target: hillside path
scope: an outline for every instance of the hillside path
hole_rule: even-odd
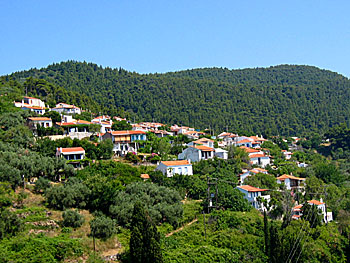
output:
[[[172,236],[173,234],[178,232],[182,230],[183,230],[183,228],[188,226],[198,221],[198,218],[195,219],[181,227],[167,234],[166,237]]]

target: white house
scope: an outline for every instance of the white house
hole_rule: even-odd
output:
[[[146,132],[140,131],[128,130],[124,130],[126,131],[116,131],[106,132],[102,137],[103,141],[105,139],[111,139],[114,145],[113,150],[114,153],[118,155],[123,156],[127,154],[129,152],[137,152],[138,148],[138,142],[136,141],[146,141],[147,139]]]
[[[292,159],[291,158],[293,153],[285,150],[282,150],[282,154],[283,154],[286,160]]]
[[[282,176],[277,177],[277,183],[280,184],[284,183],[286,187],[287,190],[301,190],[303,189],[303,185],[302,184],[305,180],[305,178],[296,177],[292,175],[283,174]]]
[[[333,219],[332,212],[326,212],[326,205],[321,199],[320,201],[316,200],[312,200],[308,201],[307,200],[308,204],[317,206],[317,207],[321,212],[323,217],[323,221],[326,223],[327,223],[334,220]],[[302,210],[303,204],[301,204],[294,207],[293,210],[292,218],[295,219],[299,219],[302,215]]]
[[[63,148],[61,147],[56,149],[56,156],[65,158],[67,160],[81,160],[85,158],[85,150],[81,147],[77,147]]]
[[[167,175],[167,177],[171,177],[176,174],[187,175],[193,175],[192,164],[187,160],[178,160],[176,161],[164,161],[160,162],[156,169],[157,170],[161,171],[164,175]]]
[[[270,164],[270,156],[267,155],[263,153],[264,154],[251,154],[249,155],[250,161],[250,163],[254,165],[258,165],[262,167],[265,167]]]
[[[22,100],[21,102],[16,102],[14,103],[16,107],[18,107],[24,110],[29,110],[41,115],[45,114],[45,103],[39,99],[38,98],[30,97],[25,96]]]
[[[72,105],[71,105],[64,103],[58,103],[55,108],[50,109],[53,111],[59,112],[61,114],[81,114],[81,109],[79,107]]]
[[[109,116],[106,116],[102,115],[104,116],[99,116],[91,120],[91,122],[95,124],[99,124],[101,126],[100,131],[100,133],[106,133],[107,131],[111,131],[112,125],[113,123]]]
[[[227,160],[228,158],[228,151],[220,148],[215,148],[215,156],[219,158]]]
[[[51,118],[45,117],[28,117],[27,121],[28,127],[32,129],[36,129],[38,124],[39,125],[42,127],[47,128],[52,127],[52,122]]]
[[[191,162],[197,162],[201,160],[206,160],[214,158],[215,149],[213,148],[201,145],[196,145],[198,146],[191,146],[183,150],[183,152],[178,155],[178,159],[183,160],[191,160]]]
[[[189,143],[186,145],[191,146],[202,145],[212,148],[214,148],[214,141],[210,139],[206,138],[202,138],[197,140],[196,140]]]
[[[265,199],[268,203],[270,200],[270,195],[263,195],[263,192],[268,191],[268,189],[262,189],[250,186],[251,185],[241,185],[236,188],[244,194],[244,198],[248,200],[248,201],[255,209],[262,210],[262,211],[267,209],[266,208],[263,204],[263,203],[258,200],[260,198],[258,197]]]

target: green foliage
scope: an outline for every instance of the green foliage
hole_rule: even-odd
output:
[[[62,216],[63,218],[62,225],[65,227],[79,228],[83,224],[85,220],[83,216],[77,211],[71,210],[67,210],[63,212]]]
[[[260,173],[258,173],[258,174],[247,177],[244,181],[244,185],[245,184],[260,188],[272,190],[276,190],[278,189],[278,185],[275,177],[272,175]]]
[[[127,121],[123,120],[121,121],[114,121],[112,125],[112,130],[116,131],[131,130],[132,128],[131,123],[130,125]]]
[[[2,208],[7,207],[11,205],[14,198],[14,192],[11,187],[11,185],[7,182],[0,182],[0,208]],[[0,181],[2,181],[1,179]]]
[[[61,116],[59,112],[55,111],[46,111],[44,115],[43,116],[47,117],[52,119],[52,123],[55,124],[57,122],[61,122]],[[91,120],[90,118],[89,122]]]
[[[51,187],[50,181],[47,179],[43,177],[39,177],[35,183],[34,191],[37,193],[45,193],[46,190]]]
[[[318,209],[316,205],[308,204],[310,203],[306,202],[303,204],[302,211],[302,219],[309,222],[311,228],[314,228],[321,225],[322,223],[322,211],[319,209]]]
[[[134,206],[132,217],[131,227],[130,250],[130,255],[131,261],[137,263],[150,262],[163,262],[162,254],[160,246],[160,236],[155,225],[145,210],[143,206],[140,202],[136,202]]]
[[[86,207],[91,190],[83,183],[78,180],[72,180],[76,178],[73,178],[63,185],[51,187],[46,191],[45,195],[48,206],[56,209],[63,210],[69,208],[84,208]]]
[[[5,238],[8,237],[14,236],[15,234],[23,229],[23,225],[21,220],[18,218],[16,214],[11,212],[7,209],[0,209],[0,240]]]
[[[110,218],[102,214],[98,214],[90,223],[91,235],[97,238],[104,240],[106,240],[116,233],[116,225],[114,221]]]
[[[27,263],[27,262],[50,263],[61,262],[71,258],[76,258],[81,256],[83,251],[82,246],[79,239],[72,239],[68,236],[63,235],[55,237],[48,237],[41,234],[34,236],[19,235],[11,239],[6,239],[0,242],[0,262],[4,262]]]
[[[183,208],[180,195],[174,190],[165,187],[147,183],[133,183],[125,187],[125,191],[118,192],[114,199],[114,203],[110,208],[110,213],[114,219],[115,218],[119,225],[130,227],[131,217],[134,205],[138,200],[147,208],[149,215],[154,223],[158,224],[163,222],[167,222],[176,227],[180,222],[183,212]]]
[[[274,135],[279,134],[290,136],[297,134],[324,131],[333,125],[348,121],[345,117],[349,112],[349,80],[339,74],[307,66],[283,65],[274,67],[238,70],[230,70],[222,68],[212,68],[196,69],[164,74],[139,74],[120,69],[103,68],[91,63],[68,61],[43,68],[14,73],[10,76],[17,79],[33,76],[41,80],[29,79],[25,85],[33,95],[39,94],[48,97],[48,101],[57,101],[57,92],[49,91],[53,83],[77,92],[79,96],[68,96],[60,89],[62,96],[60,100],[84,107],[88,107],[95,112],[94,102],[83,99],[84,94],[92,96],[94,100],[106,108],[110,107],[107,112],[117,111],[116,106],[125,108],[126,112],[118,111],[125,115],[151,121],[154,119],[164,123],[177,123],[204,128],[211,122],[213,129],[218,130],[228,126],[230,130],[238,132],[245,131],[256,134]]]

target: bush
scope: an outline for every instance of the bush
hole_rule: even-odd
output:
[[[62,224],[64,227],[71,227],[76,228],[81,227],[85,220],[83,216],[77,211],[71,210],[66,210],[68,211],[64,211],[62,215],[63,219]]]
[[[90,223],[91,234],[90,235],[103,240],[107,240],[109,238],[115,233],[116,233],[116,225],[114,221],[110,218],[102,214],[100,214],[95,217]]]
[[[50,180],[46,179],[43,177],[39,177],[37,181],[35,183],[34,191],[37,193],[45,193],[46,190],[51,186],[50,184]]]
[[[181,198],[178,192],[163,186],[159,186],[154,184],[146,183],[140,182],[142,183],[134,183],[127,186],[125,190],[117,193],[114,199],[114,204],[110,206],[110,213],[117,221],[120,225],[129,227],[131,222],[131,217],[134,205],[136,201],[140,201],[148,211],[150,216],[155,224],[166,222],[170,223],[173,226],[177,226],[182,218],[183,212],[183,206],[181,202]]]

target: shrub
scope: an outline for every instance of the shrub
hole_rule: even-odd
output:
[[[106,240],[111,237],[115,232],[116,234],[116,225],[114,221],[110,218],[102,214],[101,214],[99,215],[98,215],[90,222],[91,236],[104,240]]]
[[[71,210],[66,210],[68,211],[64,211],[62,215],[63,219],[62,224],[64,227],[70,227],[77,228],[81,226],[84,222],[85,221],[83,216],[77,211]]]

